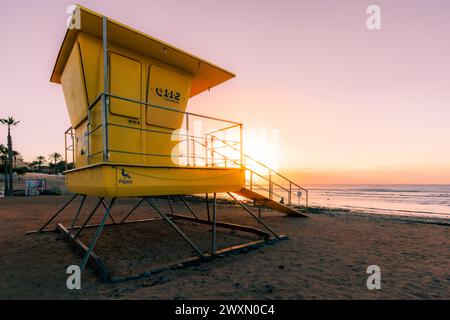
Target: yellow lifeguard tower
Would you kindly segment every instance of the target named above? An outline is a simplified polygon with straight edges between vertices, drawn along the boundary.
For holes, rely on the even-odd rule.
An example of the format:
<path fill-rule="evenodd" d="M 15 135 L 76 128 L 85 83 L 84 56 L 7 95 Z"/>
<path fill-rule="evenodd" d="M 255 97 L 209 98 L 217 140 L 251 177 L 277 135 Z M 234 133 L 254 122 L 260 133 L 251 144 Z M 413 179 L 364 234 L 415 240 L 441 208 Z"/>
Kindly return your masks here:
<path fill-rule="evenodd" d="M 72 127 L 66 133 L 72 142 L 66 144 L 66 151 L 71 150 L 75 169 L 65 171 L 67 188 L 76 195 L 42 227 L 41 232 L 78 194 L 83 198 L 70 229 L 58 224 L 58 229 L 87 252 L 82 263 L 82 269 L 91 257 L 99 267 L 99 260 L 93 252 L 93 248 L 107 219 L 111 217 L 111 209 L 117 197 L 143 197 L 139 203 L 146 201 L 188 242 L 201 258 L 207 256 L 173 223 L 172 218 L 189 219 L 196 222 L 212 224 L 214 234 L 211 255 L 217 254 L 215 242 L 216 215 L 216 193 L 226 192 L 270 231 L 269 235 L 255 228 L 219 223 L 223 227 L 229 227 L 262 235 L 267 240 L 272 234 L 281 239 L 241 201 L 231 193 L 253 200 L 255 204 L 268 206 L 289 215 L 305 216 L 295 205 L 304 200 L 307 208 L 307 191 L 266 166 L 244 154 L 242 142 L 243 128 L 242 123 L 186 112 L 187 104 L 190 98 L 232 78 L 234 74 L 211 63 L 80 6 L 75 6 L 73 14 L 73 20 L 66 33 L 51 76 L 51 82 L 61 84 L 66 102 Z M 156 206 L 150 196 L 179 196 L 190 194 L 206 194 L 207 202 L 209 193 L 214 194 L 213 219 L 204 220 L 197 218 L 188 204 L 184 202 L 195 218 L 165 213 Z M 101 203 L 106 211 L 89 248 L 81 243 L 78 236 Z M 99 202 L 83 225 L 77 227 L 76 222 L 86 196 L 99 196 Z M 108 207 L 104 202 L 104 198 L 112 198 Z M 134 208 L 121 223 L 133 212 Z"/>
<path fill-rule="evenodd" d="M 75 138 L 74 153 L 74 170 L 66 172 L 67 189 L 76 193 L 98 196 L 117 197 L 236 191 L 244 185 L 244 171 L 240 164 L 240 159 L 229 159 L 226 167 L 215 162 L 216 153 L 210 158 L 205 146 L 215 137 L 210 133 L 197 130 L 194 136 L 192 126 L 197 122 L 207 120 L 229 136 L 233 133 L 238 139 L 243 126 L 235 122 L 209 118 L 186 112 L 188 99 L 232 78 L 234 74 L 158 40 L 131 29 L 121 24 L 107 19 L 79 6 L 79 29 L 70 29 L 64 40 L 50 81 L 61 84 L 64 94 Z"/>

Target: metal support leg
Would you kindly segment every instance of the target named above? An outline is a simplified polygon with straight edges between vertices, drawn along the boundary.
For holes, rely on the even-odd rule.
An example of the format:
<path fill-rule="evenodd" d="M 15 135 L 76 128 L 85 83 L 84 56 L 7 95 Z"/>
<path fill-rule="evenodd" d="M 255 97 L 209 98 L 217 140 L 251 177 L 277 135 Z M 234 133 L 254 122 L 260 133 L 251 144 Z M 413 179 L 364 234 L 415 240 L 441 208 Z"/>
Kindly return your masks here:
<path fill-rule="evenodd" d="M 112 214 L 110 213 L 109 217 L 113 223 L 114 224 L 116 224 L 115 219 L 114 219 Z M 104 201 L 105 200 L 100 201 L 102 202 L 103 206 L 105 209 L 106 211 L 107 209 L 107 207 Z"/>
<path fill-rule="evenodd" d="M 247 206 L 242 203 L 233 195 L 229 192 L 227 193 L 246 211 L 261 224 L 271 233 L 278 239 L 281 240 L 281 237 L 276 233 L 266 224 L 263 221 L 253 214 L 253 213 Z"/>
<path fill-rule="evenodd" d="M 76 214 L 68 231 L 69 231 L 69 234 L 71 234 L 80 213 L 84 204 L 86 197 L 86 195 L 83 195 L 82 199 Z"/>
<path fill-rule="evenodd" d="M 120 224 L 124 223 L 127 218 L 140 206 L 145 199 L 146 198 L 142 198 L 133 208 L 121 221 Z"/>
<path fill-rule="evenodd" d="M 210 220 L 210 214 L 209 201 L 209 197 L 207 192 L 206 194 L 206 202 L 207 214 L 207 218 L 209 222 Z"/>
<path fill-rule="evenodd" d="M 154 210 L 158 212 L 165 221 L 190 245 L 197 253 L 200 257 L 204 257 L 204 255 L 197 245 L 192 242 L 187 235 L 186 235 L 172 222 L 170 218 L 157 207 L 150 198 L 145 198 L 145 199 Z"/>
<path fill-rule="evenodd" d="M 77 194 L 76 194 L 68 201 L 52 216 L 38 231 L 38 232 L 42 232 L 46 226 L 52 222 L 69 204 L 79 195 Z"/>
<path fill-rule="evenodd" d="M 106 95 L 110 93 L 109 89 L 109 79 L 108 56 L 108 32 L 107 28 L 108 24 L 108 20 L 107 17 L 102 17 L 102 33 L 103 55 L 103 83 L 102 106 L 102 110 L 101 114 L 102 118 L 102 132 L 103 154 L 103 161 L 108 163 L 109 159 L 109 138 L 108 125 L 109 103 L 110 98 Z"/>
<path fill-rule="evenodd" d="M 103 200 L 103 198 L 101 197 L 94 208 L 91 212 L 88 217 L 83 224 L 79 229 L 75 235 L 74 238 L 77 238 L 88 223 L 99 207 L 101 203 Z"/>
<path fill-rule="evenodd" d="M 169 195 L 167 195 L 167 198 L 171 213 L 172 214 L 174 214 L 174 210 L 173 209 L 171 200 Z"/>
<path fill-rule="evenodd" d="M 109 206 L 105 212 L 105 213 L 99 226 L 98 227 L 94 236 L 92 239 L 87 252 L 86 253 L 82 261 L 80 268 L 81 271 L 83 271 L 87 263 L 96 243 L 101 233 L 105 223 L 110 213 L 111 209 L 115 202 L 116 198 L 112 198 L 112 199 Z"/>
<path fill-rule="evenodd" d="M 214 193 L 213 200 L 213 213 L 212 232 L 212 249 L 211 251 L 213 255 L 216 253 L 216 193 Z"/>
<path fill-rule="evenodd" d="M 193 210 L 188 204 L 182 195 L 179 196 L 185 205 L 194 217 L 198 219 L 198 218 L 194 211 Z"/>

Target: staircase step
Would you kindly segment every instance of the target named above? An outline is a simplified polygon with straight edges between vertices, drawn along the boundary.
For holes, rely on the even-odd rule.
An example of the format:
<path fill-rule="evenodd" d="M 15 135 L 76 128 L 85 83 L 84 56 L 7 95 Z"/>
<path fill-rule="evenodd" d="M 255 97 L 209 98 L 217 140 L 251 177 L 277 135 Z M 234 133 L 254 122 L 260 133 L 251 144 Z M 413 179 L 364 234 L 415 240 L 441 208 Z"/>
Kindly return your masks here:
<path fill-rule="evenodd" d="M 254 201 L 258 204 L 265 206 L 288 215 L 302 217 L 309 217 L 304 213 L 303 213 L 298 210 L 270 199 L 254 191 L 250 190 L 246 188 L 242 188 L 237 192 L 233 192 L 239 195 Z"/>

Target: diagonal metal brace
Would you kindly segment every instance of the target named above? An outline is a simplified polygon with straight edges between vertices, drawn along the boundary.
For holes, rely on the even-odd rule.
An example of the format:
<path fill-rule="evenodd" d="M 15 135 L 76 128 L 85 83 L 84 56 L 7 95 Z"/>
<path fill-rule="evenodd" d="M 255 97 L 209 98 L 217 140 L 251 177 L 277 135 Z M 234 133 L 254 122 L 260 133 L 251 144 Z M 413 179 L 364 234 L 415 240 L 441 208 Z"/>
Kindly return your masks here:
<path fill-rule="evenodd" d="M 84 229 L 88 223 L 99 207 L 102 201 L 103 201 L 103 197 L 100 197 L 99 200 L 96 205 L 87 218 L 83 224 L 79 229 L 75 235 L 74 238 L 77 238 Z"/>
<path fill-rule="evenodd" d="M 234 199 L 242 208 L 246 211 L 255 219 L 261 224 L 271 233 L 278 239 L 281 240 L 282 238 L 271 228 L 266 224 L 259 218 L 255 215 L 253 213 L 248 207 L 237 199 L 234 195 L 229 192 L 228 191 L 228 195 Z"/>
<path fill-rule="evenodd" d="M 188 209 L 193 216 L 197 219 L 198 219 L 198 218 L 193 209 L 191 208 L 182 195 L 179 195 L 180 198 Z"/>
<path fill-rule="evenodd" d="M 69 229 L 69 234 L 71 234 L 73 229 L 75 226 L 76 222 L 83 207 L 84 203 L 86 199 L 86 195 L 83 195 L 81 202 L 74 218 Z"/>
<path fill-rule="evenodd" d="M 95 245 L 101 233 L 105 223 L 115 202 L 116 198 L 112 198 L 112 199 L 107 210 L 106 210 L 101 222 L 98 227 L 94 236 L 92 239 L 88 249 L 84 257 L 80 266 L 80 270 L 83 271 L 87 263 Z"/>
<path fill-rule="evenodd" d="M 114 224 L 116 224 L 115 219 L 114 219 L 112 214 L 110 212 L 109 217 L 113 223 Z M 101 201 L 102 204 L 105 209 L 106 211 L 107 209 L 107 207 L 104 201 L 104 197 Z"/>
<path fill-rule="evenodd" d="M 152 198 L 145 198 L 145 199 L 154 210 L 158 212 L 165 221 L 183 238 L 197 253 L 200 257 L 205 257 L 203 253 L 195 243 L 184 233 L 178 228 L 166 214 L 161 211 L 151 199 Z"/>
<path fill-rule="evenodd" d="M 38 231 L 38 232 L 42 232 L 46 226 L 52 222 L 69 204 L 79 195 L 77 194 L 76 194 L 68 201 L 52 216 Z"/>
<path fill-rule="evenodd" d="M 142 198 L 132 209 L 120 222 L 120 224 L 124 223 L 127 218 L 140 206 L 145 199 L 146 198 Z"/>

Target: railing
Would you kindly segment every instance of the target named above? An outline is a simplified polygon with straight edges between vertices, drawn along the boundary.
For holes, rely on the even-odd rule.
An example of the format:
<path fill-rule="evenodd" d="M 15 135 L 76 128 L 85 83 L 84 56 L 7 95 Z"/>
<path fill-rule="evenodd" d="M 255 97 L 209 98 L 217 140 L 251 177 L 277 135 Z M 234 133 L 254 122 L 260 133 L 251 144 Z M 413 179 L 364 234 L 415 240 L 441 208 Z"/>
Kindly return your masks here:
<path fill-rule="evenodd" d="M 245 187 L 250 190 L 264 195 L 270 199 L 289 206 L 303 206 L 308 208 L 308 191 L 294 182 L 284 177 L 277 172 L 267 167 L 265 168 L 266 175 L 260 173 L 245 166 L 246 170 L 246 176 Z M 277 179 L 280 180 L 278 183 Z"/>
<path fill-rule="evenodd" d="M 75 156 L 74 139 L 73 129 L 71 126 L 70 128 L 66 130 L 64 134 L 65 146 L 64 157 L 65 165 L 65 169 L 67 172 L 68 168 L 68 162 L 69 164 L 68 156 L 68 152 L 70 152 L 71 150 L 72 156 L 72 162 L 76 161 L 75 160 Z M 68 142 L 68 137 L 70 138 L 70 142 Z"/>
<path fill-rule="evenodd" d="M 278 172 L 248 155 L 242 153 L 243 158 L 241 161 L 246 171 L 245 188 L 263 195 L 272 200 L 274 200 L 289 206 L 303 206 L 308 208 L 308 190 L 305 189 Z M 210 139 L 221 142 L 221 144 L 238 151 L 232 144 L 212 135 Z M 217 152 L 222 157 L 224 156 L 215 150 L 212 152 Z"/>
<path fill-rule="evenodd" d="M 222 167 L 225 161 L 225 167 L 240 167 L 242 162 L 242 127 L 241 123 L 155 105 L 141 101 L 120 97 L 115 95 L 102 93 L 89 105 L 87 115 L 87 132 L 83 137 L 84 141 L 73 140 L 73 128 L 67 129 L 65 137 L 66 151 L 65 155 L 67 160 L 67 150 L 75 152 L 75 148 L 83 149 L 82 154 L 86 155 L 88 164 L 93 164 L 101 162 L 130 162 L 148 165 L 163 166 Z M 144 114 L 145 120 L 136 118 L 133 125 L 125 122 L 132 118 L 122 115 L 112 114 L 107 109 L 107 117 L 103 116 L 103 110 L 98 110 L 104 105 L 99 103 L 107 98 L 107 105 L 110 106 L 110 99 L 125 101 L 134 104 L 137 108 L 141 108 L 140 114 Z M 159 111 L 167 113 L 169 118 L 176 122 L 172 129 L 155 124 L 147 123 L 146 112 Z M 140 146 L 133 149 L 129 148 L 128 144 L 118 145 L 114 141 L 110 141 L 111 130 L 115 130 L 115 139 L 117 139 L 117 132 L 120 131 L 132 140 L 133 132 L 141 133 L 133 136 L 141 141 Z M 223 139 L 229 138 L 233 139 L 233 149 L 225 145 L 219 146 L 209 134 L 214 132 Z M 216 147 L 220 148 L 227 155 L 225 158 L 212 150 Z M 69 134 L 72 138 L 72 145 L 68 147 L 67 138 Z M 120 161 L 125 158 L 131 161 Z M 151 143 L 152 138 L 155 143 Z"/>

